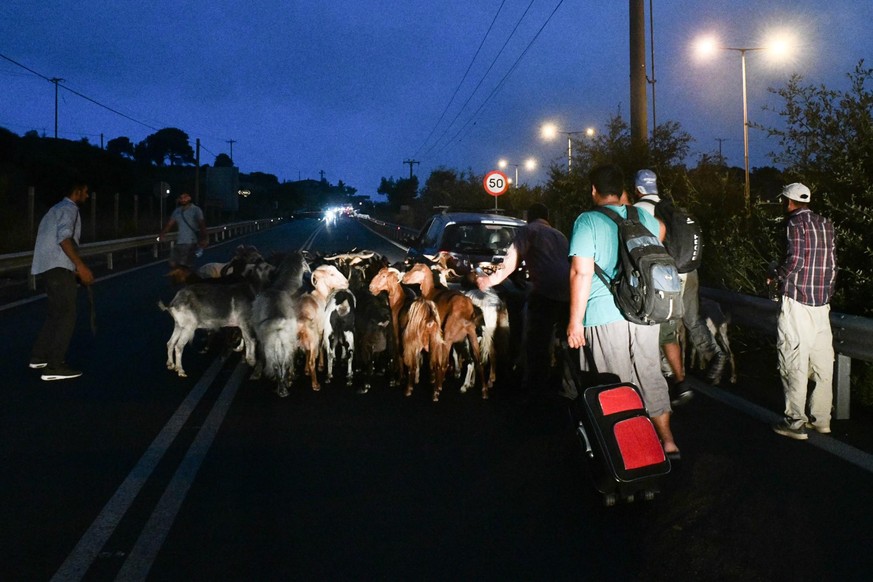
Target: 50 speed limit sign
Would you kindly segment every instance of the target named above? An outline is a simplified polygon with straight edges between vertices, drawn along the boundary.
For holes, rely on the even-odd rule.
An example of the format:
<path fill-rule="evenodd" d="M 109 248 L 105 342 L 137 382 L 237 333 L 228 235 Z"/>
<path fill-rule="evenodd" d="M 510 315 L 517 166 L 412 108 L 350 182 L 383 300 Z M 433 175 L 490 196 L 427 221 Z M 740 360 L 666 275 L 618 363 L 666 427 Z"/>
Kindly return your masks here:
<path fill-rule="evenodd" d="M 492 171 L 484 176 L 483 184 L 486 191 L 489 195 L 496 197 L 506 193 L 508 186 L 508 179 L 506 175 L 499 171 Z"/>

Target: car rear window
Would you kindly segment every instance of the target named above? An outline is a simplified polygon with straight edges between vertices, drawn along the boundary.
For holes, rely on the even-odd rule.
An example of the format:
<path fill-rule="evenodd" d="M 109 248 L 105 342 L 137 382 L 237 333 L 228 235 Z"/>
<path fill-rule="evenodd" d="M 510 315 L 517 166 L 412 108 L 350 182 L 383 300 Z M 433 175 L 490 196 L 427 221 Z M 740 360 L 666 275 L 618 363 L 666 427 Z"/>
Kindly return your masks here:
<path fill-rule="evenodd" d="M 443 236 L 439 246 L 439 250 L 458 253 L 483 254 L 505 254 L 512 241 L 516 227 L 507 225 L 472 223 L 454 223 L 446 226 L 443 232 Z"/>

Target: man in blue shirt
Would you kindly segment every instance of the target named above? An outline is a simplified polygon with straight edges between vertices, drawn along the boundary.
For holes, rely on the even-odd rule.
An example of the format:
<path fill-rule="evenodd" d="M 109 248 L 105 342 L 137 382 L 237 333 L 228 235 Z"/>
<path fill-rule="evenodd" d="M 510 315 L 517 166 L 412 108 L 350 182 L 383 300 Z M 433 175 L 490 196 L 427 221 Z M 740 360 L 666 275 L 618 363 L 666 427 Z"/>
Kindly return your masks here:
<path fill-rule="evenodd" d="M 567 330 L 568 344 L 572 349 L 589 345 L 598 372 L 615 374 L 623 381 L 632 382 L 639 387 L 648 413 L 651 417 L 668 457 L 674 460 L 679 459 L 679 450 L 674 440 L 670 426 L 671 405 L 666 381 L 660 369 L 659 326 L 639 325 L 626 320 L 616 305 L 612 292 L 595 274 L 595 263 L 601 267 L 609 278 L 615 278 L 619 254 L 617 226 L 610 218 L 598 212 L 584 212 L 576 219 L 570 241 L 570 318 Z M 607 206 L 624 218 L 628 208 L 621 203 L 625 196 L 623 173 L 617 165 L 605 165 L 594 168 L 589 175 L 592 186 L 592 198 L 596 206 Z M 640 222 L 657 237 L 660 232 L 660 224 L 653 215 L 643 212 L 639 214 Z M 589 369 L 587 358 L 582 357 L 580 363 L 583 369 Z"/>
<path fill-rule="evenodd" d="M 78 207 L 89 198 L 88 185 L 82 181 L 74 181 L 68 195 L 49 210 L 40 222 L 35 245 L 31 274 L 43 276 L 47 298 L 47 317 L 34 345 L 29 365 L 31 369 L 42 369 L 41 380 L 48 381 L 69 379 L 81 376 L 83 372 L 70 368 L 65 362 L 66 353 L 75 327 L 76 315 L 76 276 L 85 287 L 94 283 L 94 277 L 90 269 L 84 264 L 77 250 L 81 231 L 81 221 Z"/>

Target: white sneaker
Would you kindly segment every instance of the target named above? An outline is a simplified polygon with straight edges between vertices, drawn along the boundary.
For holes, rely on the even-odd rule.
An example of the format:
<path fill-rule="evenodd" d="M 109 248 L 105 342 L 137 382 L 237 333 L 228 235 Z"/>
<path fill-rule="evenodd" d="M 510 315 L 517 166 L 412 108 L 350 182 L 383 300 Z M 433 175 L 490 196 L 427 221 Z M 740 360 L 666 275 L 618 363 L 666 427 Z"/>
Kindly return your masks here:
<path fill-rule="evenodd" d="M 823 434 L 830 434 L 831 430 L 829 426 L 818 426 L 809 422 L 804 423 L 805 429 L 814 430 L 818 433 Z"/>

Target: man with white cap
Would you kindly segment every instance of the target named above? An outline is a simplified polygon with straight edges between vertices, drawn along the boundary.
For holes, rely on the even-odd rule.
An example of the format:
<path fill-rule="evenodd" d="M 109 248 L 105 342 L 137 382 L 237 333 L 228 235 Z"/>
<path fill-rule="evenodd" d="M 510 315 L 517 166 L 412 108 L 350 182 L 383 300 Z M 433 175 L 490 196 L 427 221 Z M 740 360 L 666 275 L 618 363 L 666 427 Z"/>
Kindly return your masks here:
<path fill-rule="evenodd" d="M 717 384 L 729 358 L 718 345 L 709 329 L 699 315 L 699 287 L 697 270 L 693 269 L 687 272 L 680 272 L 681 289 L 683 305 L 683 323 L 696 350 L 706 358 L 710 363 L 705 376 L 710 383 Z M 671 370 L 673 383 L 671 387 L 675 393 L 671 398 L 673 406 L 678 406 L 688 401 L 693 395 L 691 389 L 684 384 L 685 376 L 677 333 L 677 320 L 672 320 L 661 324 L 659 341 L 665 358 Z M 635 175 L 635 194 L 638 200 L 635 206 L 653 214 L 657 204 L 661 202 L 657 184 L 657 176 L 652 170 L 642 169 Z M 666 231 L 667 225 L 661 221 Z"/>
<path fill-rule="evenodd" d="M 829 316 L 837 270 L 833 222 L 809 210 L 811 193 L 808 187 L 800 183 L 791 183 L 780 192 L 787 204 L 787 251 L 785 260 L 776 272 L 781 294 L 781 309 L 778 317 L 777 332 L 778 363 L 785 395 L 784 420 L 772 427 L 780 435 L 799 440 L 808 439 L 806 428 L 822 433 L 830 433 L 834 354 Z M 809 379 L 815 384 L 809 399 L 809 408 L 807 413 L 807 391 Z"/>

